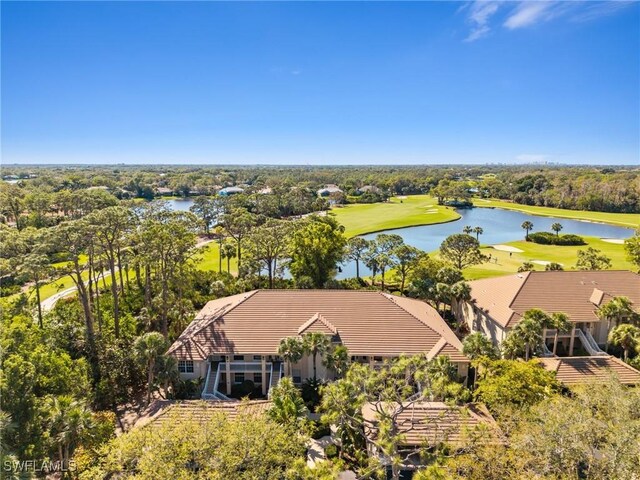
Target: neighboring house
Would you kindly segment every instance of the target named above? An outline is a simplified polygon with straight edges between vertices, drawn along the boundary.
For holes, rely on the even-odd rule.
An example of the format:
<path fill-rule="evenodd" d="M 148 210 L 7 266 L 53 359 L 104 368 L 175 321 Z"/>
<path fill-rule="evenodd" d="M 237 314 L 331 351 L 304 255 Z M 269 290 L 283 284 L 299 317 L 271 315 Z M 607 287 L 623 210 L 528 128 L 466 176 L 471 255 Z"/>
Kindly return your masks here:
<path fill-rule="evenodd" d="M 342 193 L 344 192 L 336 185 L 334 184 L 329 184 L 322 188 L 318 190 L 317 191 L 317 195 L 321 197 L 328 197 L 333 194 Z"/>
<path fill-rule="evenodd" d="M 158 187 L 155 189 L 155 193 L 159 196 L 168 196 L 173 195 L 173 189 L 165 187 Z"/>
<path fill-rule="evenodd" d="M 177 359 L 182 379 L 206 378 L 202 397 L 225 399 L 234 385 L 249 379 L 260 387 L 264 396 L 283 376 L 285 369 L 278 350 L 281 339 L 288 337 L 298 337 L 310 332 L 321 332 L 330 337 L 332 342 L 347 347 L 353 361 L 375 365 L 400 355 L 426 354 L 429 359 L 444 354 L 457 364 L 459 377 L 467 377 L 469 360 L 463 355 L 461 342 L 436 311 L 424 302 L 373 291 L 325 290 L 257 290 L 210 301 L 169 349 L 168 353 Z M 305 356 L 291 368 L 292 377 L 297 384 L 313 376 L 312 356 Z M 317 374 L 320 379 L 333 379 L 333 374 L 324 367 L 319 356 L 317 363 Z"/>
<path fill-rule="evenodd" d="M 371 185 L 367 185 L 356 189 L 361 193 L 365 193 L 369 192 L 371 193 L 378 194 L 382 193 L 382 191 L 379 187 Z"/>
<path fill-rule="evenodd" d="M 616 377 L 621 383 L 628 385 L 640 385 L 640 372 L 618 358 L 611 356 L 593 356 L 585 357 L 543 358 L 539 359 L 542 364 L 546 369 L 556 373 L 557 380 L 567 386 L 583 383 L 591 383 L 601 381 L 605 381 L 612 376 Z"/>
<path fill-rule="evenodd" d="M 219 189 L 218 195 L 225 196 L 229 196 L 242 193 L 244 192 L 244 188 L 237 187 L 231 186 L 233 187 L 227 187 L 220 190 Z"/>
<path fill-rule="evenodd" d="M 385 408 L 386 414 L 390 416 L 396 415 L 394 425 L 401 437 L 399 451 L 404 461 L 401 470 L 412 470 L 424 465 L 424 461 L 421 457 L 420 450 L 433 448 L 444 443 L 453 449 L 463 448 L 470 439 L 481 438 L 486 444 L 498 444 L 503 442 L 502 433 L 494 419 L 484 405 L 472 403 L 461 406 L 447 404 L 443 402 L 431 402 L 422 401 L 408 404 L 365 404 L 362 411 L 368 454 L 373 455 L 381 455 L 376 445 L 381 408 Z M 387 409 L 396 409 L 395 413 Z M 381 461 L 389 460 L 382 457 Z"/>
<path fill-rule="evenodd" d="M 237 402 L 211 402 L 200 400 L 185 400 L 181 401 L 167 400 L 158 400 L 150 406 L 150 413 L 141 418 L 136 422 L 135 427 L 149 426 L 156 428 L 168 423 L 177 424 L 189 420 L 195 420 L 203 426 L 217 415 L 225 415 L 229 420 L 233 420 L 241 413 L 256 415 L 263 415 L 271 406 L 271 401 L 257 400 Z"/>
<path fill-rule="evenodd" d="M 574 327 L 570 332 L 559 334 L 558 354 L 572 356 L 576 348 L 581 346 L 590 355 L 603 354 L 597 346 L 606 344 L 609 328 L 608 321 L 598 319 L 597 309 L 616 296 L 627 296 L 636 306 L 640 306 L 640 275 L 629 271 L 533 271 L 468 282 L 471 288 L 471 300 L 454 305 L 454 310 L 459 319 L 467 323 L 471 331 L 482 331 L 497 344 L 501 343 L 509 331 L 519 323 L 527 310 L 538 308 L 550 313 L 562 312 L 568 315 Z M 546 344 L 553 340 L 554 331 L 549 330 L 545 332 Z"/>

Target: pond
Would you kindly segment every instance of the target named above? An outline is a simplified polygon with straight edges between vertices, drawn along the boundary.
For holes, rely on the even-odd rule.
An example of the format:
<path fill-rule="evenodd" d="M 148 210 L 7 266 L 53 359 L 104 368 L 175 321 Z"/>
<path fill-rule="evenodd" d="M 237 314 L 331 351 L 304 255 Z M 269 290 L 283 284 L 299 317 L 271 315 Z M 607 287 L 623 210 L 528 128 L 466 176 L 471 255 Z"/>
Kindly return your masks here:
<path fill-rule="evenodd" d="M 467 225 L 473 227 L 480 226 L 484 232 L 480 237 L 481 244 L 490 245 L 505 243 L 523 238 L 525 233 L 521 227 L 523 222 L 530 221 L 534 226 L 533 231 L 551 231 L 551 225 L 557 222 L 563 226 L 562 233 L 567 233 L 604 238 L 627 238 L 633 235 L 633 229 L 604 224 L 559 218 L 536 216 L 514 211 L 495 208 L 458 209 L 461 218 L 453 222 L 388 230 L 383 233 L 401 235 L 406 243 L 427 252 L 437 250 L 442 242 L 447 236 L 462 232 L 463 227 Z M 176 210 L 188 210 L 193 203 L 191 198 L 167 200 L 169 207 Z M 355 276 L 355 262 L 343 264 L 337 278 L 341 279 Z M 378 233 L 363 235 L 365 239 L 370 240 L 375 238 Z M 361 264 L 361 275 L 370 275 L 369 271 Z"/>
<path fill-rule="evenodd" d="M 169 199 L 164 201 L 170 209 L 178 211 L 189 211 L 190 207 L 194 204 L 193 198 L 186 197 L 188 198 L 175 198 Z M 157 199 L 161 201 L 163 200 L 161 197 Z"/>
<path fill-rule="evenodd" d="M 427 252 L 437 250 L 444 239 L 451 234 L 461 233 L 464 226 L 481 227 L 484 232 L 479 238 L 481 244 L 491 245 L 504 243 L 524 238 L 525 233 L 521 226 L 523 222 L 530 221 L 534 226 L 533 231 L 551 231 L 551 225 L 557 222 L 563 226 L 562 233 L 567 233 L 604 238 L 627 238 L 633 235 L 633 229 L 604 224 L 559 218 L 536 216 L 515 211 L 495 208 L 458 209 L 461 218 L 453 222 L 388 230 L 383 233 L 401 235 L 406 243 Z M 338 277 L 345 278 L 355 276 L 355 263 L 351 262 L 342 266 L 342 271 Z M 362 235 L 367 240 L 375 239 L 377 233 Z M 361 265 L 361 275 L 371 274 Z"/>

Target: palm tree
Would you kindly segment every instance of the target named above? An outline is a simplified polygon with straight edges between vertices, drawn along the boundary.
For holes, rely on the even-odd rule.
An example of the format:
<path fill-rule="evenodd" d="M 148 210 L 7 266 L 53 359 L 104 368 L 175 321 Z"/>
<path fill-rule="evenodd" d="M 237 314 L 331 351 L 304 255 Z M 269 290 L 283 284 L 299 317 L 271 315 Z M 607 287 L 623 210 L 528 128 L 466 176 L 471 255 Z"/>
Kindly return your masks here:
<path fill-rule="evenodd" d="M 552 313 L 549 317 L 549 320 L 545 326 L 548 328 L 555 329 L 553 348 L 552 355 L 556 355 L 557 346 L 559 333 L 566 333 L 572 329 L 573 325 L 566 314 L 561 312 Z"/>
<path fill-rule="evenodd" d="M 536 309 L 532 309 L 526 312 L 525 312 L 523 320 L 517 325 L 514 331 L 523 341 L 525 346 L 525 360 L 529 360 L 530 355 L 535 347 L 541 344 L 542 340 L 542 330 L 543 326 L 547 321 L 548 316 L 542 310 Z"/>
<path fill-rule="evenodd" d="M 475 332 L 466 336 L 463 341 L 463 354 L 473 361 L 481 357 L 487 357 L 491 359 L 495 359 L 499 358 L 499 353 L 493 342 L 482 333 L 480 332 Z M 474 369 L 474 385 L 477 380 L 477 365 Z"/>
<path fill-rule="evenodd" d="M 51 436 L 57 440 L 59 461 L 64 468 L 67 468 L 73 451 L 79 440 L 84 434 L 94 428 L 93 415 L 85 403 L 74 399 L 70 396 L 61 396 L 57 397 L 50 397 L 47 402 L 49 417 L 49 424 Z"/>
<path fill-rule="evenodd" d="M 518 358 L 525 350 L 525 344 L 519 333 L 517 329 L 515 329 L 510 332 L 502 342 L 500 346 L 503 358 L 512 360 Z"/>
<path fill-rule="evenodd" d="M 462 231 L 464 232 L 462 233 L 469 235 L 473 232 L 473 228 L 470 226 L 465 226 Z"/>
<path fill-rule="evenodd" d="M 342 377 L 346 372 L 349 366 L 350 359 L 347 347 L 341 345 L 337 345 L 326 355 L 323 362 L 324 366 L 335 373 L 337 377 Z"/>
<path fill-rule="evenodd" d="M 450 293 L 452 300 L 455 300 L 457 306 L 459 311 L 462 302 L 469 301 L 471 298 L 471 288 L 467 282 L 463 281 L 460 281 L 451 286 Z M 458 322 L 458 330 L 459 332 L 461 322 Z M 453 312 L 456 313 L 456 318 L 459 318 L 458 312 Z"/>
<path fill-rule="evenodd" d="M 559 232 L 563 229 L 563 226 L 559 223 L 554 223 L 551 225 L 551 229 L 555 232 L 556 232 L 556 235 L 559 236 Z"/>
<path fill-rule="evenodd" d="M 479 240 L 479 235 L 483 234 L 483 228 L 479 226 L 477 226 L 473 228 L 473 233 L 477 234 L 476 235 L 476 240 L 480 241 Z"/>
<path fill-rule="evenodd" d="M 319 354 L 324 355 L 329 349 L 331 345 L 330 338 L 325 334 L 318 332 L 312 332 L 303 335 L 303 351 L 308 354 L 312 354 L 313 364 L 313 377 L 314 381 L 317 380 L 317 355 Z"/>
<path fill-rule="evenodd" d="M 630 324 L 622 324 L 615 327 L 609 334 L 608 339 L 611 344 L 622 347 L 624 354 L 624 360 L 627 361 L 630 350 L 637 350 L 640 345 L 640 328 Z"/>
<path fill-rule="evenodd" d="M 227 270 L 230 274 L 230 263 L 231 259 L 237 256 L 236 246 L 232 243 L 226 241 L 221 247 L 221 257 L 227 259 Z"/>
<path fill-rule="evenodd" d="M 134 344 L 134 350 L 139 362 L 144 365 L 147 370 L 148 381 L 147 390 L 147 397 L 146 401 L 147 405 L 150 403 L 154 380 L 156 363 L 161 360 L 160 358 L 167 349 L 167 345 L 164 336 L 158 332 L 149 332 L 137 338 Z"/>
<path fill-rule="evenodd" d="M 496 347 L 490 339 L 482 332 L 475 332 L 466 336 L 463 341 L 463 354 L 472 360 L 482 357 L 487 357 L 491 359 L 496 359 L 499 357 L 499 353 Z"/>
<path fill-rule="evenodd" d="M 622 319 L 630 317 L 633 313 L 632 302 L 628 297 L 622 296 L 618 296 L 613 298 L 608 302 L 600 306 L 596 312 L 599 319 L 603 320 L 607 319 L 607 331 L 611 331 L 611 326 L 612 320 L 615 320 L 616 326 Z M 609 340 L 608 336 L 605 346 L 605 352 L 608 347 Z"/>
<path fill-rule="evenodd" d="M 288 337 L 281 340 L 278 349 L 278 354 L 284 359 L 286 370 L 288 375 L 291 375 L 292 365 L 298 362 L 302 358 L 304 349 L 301 340 L 296 337 Z"/>
<path fill-rule="evenodd" d="M 525 240 L 527 240 L 528 242 L 529 237 L 529 233 L 533 228 L 534 227 L 533 223 L 529 221 L 526 221 L 521 224 L 521 228 L 522 228 L 526 231 Z"/>
<path fill-rule="evenodd" d="M 271 389 L 270 397 L 272 404 L 266 414 L 273 420 L 278 423 L 286 425 L 294 425 L 305 420 L 308 412 L 303 399 L 298 388 L 296 388 L 291 378 L 282 378 L 276 386 Z"/>

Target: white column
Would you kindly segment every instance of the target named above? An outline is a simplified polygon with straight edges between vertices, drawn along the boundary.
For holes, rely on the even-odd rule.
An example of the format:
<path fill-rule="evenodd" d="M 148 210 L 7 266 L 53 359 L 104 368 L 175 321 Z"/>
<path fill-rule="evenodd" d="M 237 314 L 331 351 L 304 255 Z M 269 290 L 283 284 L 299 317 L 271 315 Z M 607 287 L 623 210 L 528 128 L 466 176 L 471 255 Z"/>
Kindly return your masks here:
<path fill-rule="evenodd" d="M 574 323 L 573 329 L 572 327 L 571 333 L 569 349 L 569 356 L 573 356 L 574 344 L 576 327 Z"/>
<path fill-rule="evenodd" d="M 267 391 L 266 362 L 266 358 L 263 354 L 261 357 L 261 361 L 262 389 L 262 393 L 265 397 L 267 395 Z"/>
<path fill-rule="evenodd" d="M 231 356 L 227 355 L 225 358 L 226 372 L 226 383 L 227 395 L 231 395 L 231 387 L 232 383 L 231 378 Z"/>

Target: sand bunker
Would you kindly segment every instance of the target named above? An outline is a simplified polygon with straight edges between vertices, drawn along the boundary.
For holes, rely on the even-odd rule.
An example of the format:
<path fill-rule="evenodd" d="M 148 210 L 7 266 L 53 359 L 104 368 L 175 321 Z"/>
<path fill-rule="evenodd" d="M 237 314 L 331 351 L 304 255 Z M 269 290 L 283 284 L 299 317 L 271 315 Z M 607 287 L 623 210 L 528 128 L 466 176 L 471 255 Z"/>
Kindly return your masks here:
<path fill-rule="evenodd" d="M 521 253 L 524 251 L 518 248 L 506 245 L 498 244 L 500 245 L 493 245 L 493 248 L 496 250 L 508 252 L 517 253 Z"/>
<path fill-rule="evenodd" d="M 544 266 L 548 265 L 552 263 L 558 263 L 559 265 L 563 265 L 562 263 L 556 262 L 547 261 L 541 260 L 531 260 L 532 263 L 540 265 L 544 265 Z"/>
<path fill-rule="evenodd" d="M 624 244 L 624 239 L 608 238 L 601 238 L 601 240 L 608 243 L 619 244 Z"/>

